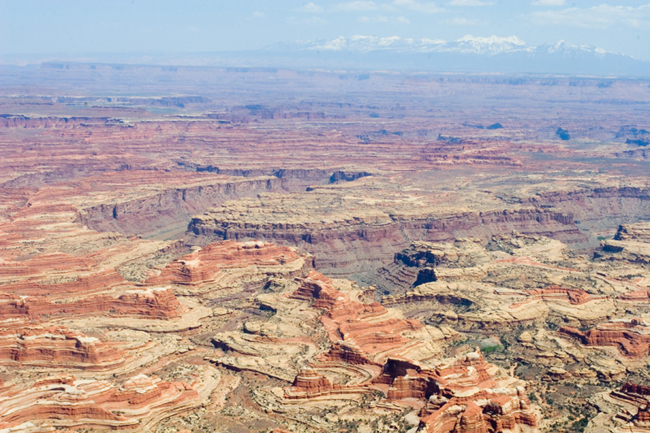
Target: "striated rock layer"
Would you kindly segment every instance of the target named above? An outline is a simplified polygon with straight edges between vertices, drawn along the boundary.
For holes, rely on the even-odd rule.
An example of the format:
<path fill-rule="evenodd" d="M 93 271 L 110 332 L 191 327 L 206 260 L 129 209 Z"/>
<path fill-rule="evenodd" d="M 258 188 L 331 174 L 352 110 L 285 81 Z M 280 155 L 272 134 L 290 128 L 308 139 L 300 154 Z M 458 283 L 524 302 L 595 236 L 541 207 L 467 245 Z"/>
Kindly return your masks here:
<path fill-rule="evenodd" d="M 118 430 L 149 432 L 247 431 L 336 432 L 436 431 L 481 432 L 554 430 L 579 431 L 585 415 L 598 424 L 611 404 L 634 431 L 647 421 L 647 389 L 626 387 L 617 401 L 608 386 L 628 375 L 646 376 L 649 284 L 646 229 L 629 224 L 650 217 L 650 197 L 646 161 L 648 88 L 647 81 L 592 78 L 449 76 L 246 68 L 203 68 L 46 62 L 39 68 L 2 66 L 0 137 L 0 430 L 11 432 Z M 622 224 L 626 228 L 604 244 L 596 261 L 568 248 L 596 247 Z M 608 404 L 588 405 L 585 396 L 606 392 Z M 356 274 L 357 282 L 324 277 L 314 266 L 330 275 Z M 536 415 L 536 400 L 548 419 Z M 492 358 L 513 369 L 497 369 Z M 561 141 L 558 130 L 572 137 Z"/>
<path fill-rule="evenodd" d="M 118 387 L 108 381 L 86 380 L 78 380 L 73 377 L 64 377 L 44 380 L 36 383 L 28 389 L 20 390 L 6 384 L 0 388 L 0 417 L 3 427 L 29 431 L 41 431 L 45 428 L 96 428 L 117 430 L 126 429 L 142 432 L 147 431 L 164 417 L 171 415 L 184 413 L 200 404 L 199 391 L 206 378 L 199 378 L 192 384 L 181 382 L 166 382 L 152 376 L 138 375 L 127 380 Z"/>
<path fill-rule="evenodd" d="M 202 248 L 196 252 L 185 256 L 171 263 L 158 275 L 150 277 L 145 283 L 154 285 L 167 283 L 185 285 L 199 285 L 205 283 L 216 283 L 225 284 L 224 280 L 233 279 L 227 275 L 228 271 L 251 268 L 249 273 L 253 273 L 252 268 L 269 275 L 278 274 L 284 274 L 288 277 L 294 276 L 286 269 L 296 268 L 296 276 L 300 275 L 304 267 L 310 267 L 311 263 L 295 249 L 262 242 L 252 242 L 238 243 L 231 240 L 219 243 L 214 243 Z"/>
<path fill-rule="evenodd" d="M 569 327 L 560 328 L 560 331 L 577 338 L 586 346 L 616 346 L 623 355 L 635 358 L 640 358 L 648 355 L 650 348 L 650 327 L 643 320 L 635 319 L 630 319 L 600 324 L 594 329 L 583 332 L 577 329 Z"/>
<path fill-rule="evenodd" d="M 296 376 L 291 386 L 285 390 L 285 399 L 289 401 L 330 400 L 334 401 L 374 389 L 381 390 L 388 401 L 399 402 L 412 400 L 421 401 L 420 426 L 421 431 L 441 433 L 460 431 L 488 431 L 495 426 L 512 431 L 537 431 L 538 416 L 525 394 L 524 383 L 508 376 L 497 378 L 498 368 L 485 362 L 480 352 L 473 352 L 457 358 L 431 362 L 431 349 L 425 348 L 432 343 L 432 331 L 417 321 L 391 319 L 395 312 L 376 303 L 355 302 L 343 293 L 332 288 L 332 281 L 313 271 L 290 297 L 312 301 L 312 307 L 325 311 L 320 319 L 333 345 L 329 352 L 317 357 L 318 362 L 312 364 L 315 369 L 303 369 Z M 332 367 L 332 362 L 365 368 L 373 372 L 369 382 L 344 385 L 334 383 L 318 372 L 318 368 Z M 414 354 L 420 355 L 420 361 L 412 360 Z M 380 370 L 373 368 L 377 363 L 383 364 Z"/>
<path fill-rule="evenodd" d="M 443 433 L 460 431 L 469 432 L 488 432 L 495 428 L 499 430 L 522 431 L 534 431 L 538 424 L 538 417 L 526 395 L 524 387 L 507 380 L 499 382 L 493 377 L 498 368 L 486 363 L 479 352 L 473 352 L 452 361 L 449 365 L 443 365 L 436 368 L 424 368 L 419 365 L 404 360 L 392 359 L 385 365 L 382 374 L 373 382 L 389 385 L 387 397 L 391 399 L 418 398 L 427 402 L 420 412 L 420 428 L 424 431 L 434 433 Z"/>
<path fill-rule="evenodd" d="M 127 355 L 124 351 L 94 337 L 89 337 L 78 331 L 71 331 L 64 327 L 51 327 L 49 328 L 33 328 L 21 330 L 8 330 L 0 334 L 0 364 L 20 366 L 36 366 L 67 369 L 112 370 L 122 367 L 127 362 Z"/>
<path fill-rule="evenodd" d="M 572 242 L 584 242 L 587 238 L 575 227 L 572 215 L 540 209 L 492 210 L 456 213 L 442 213 L 438 210 L 424 208 L 408 212 L 386 209 L 371 205 L 362 197 L 344 197 L 342 206 L 334 203 L 341 199 L 328 190 L 323 198 L 313 191 L 314 206 L 309 201 L 304 211 L 305 203 L 294 203 L 295 208 L 290 208 L 289 203 L 297 201 L 297 197 L 266 195 L 257 200 L 245 200 L 208 211 L 205 215 L 193 218 L 188 228 L 196 235 L 213 239 L 259 239 L 297 246 L 314 255 L 316 267 L 327 274 L 343 275 L 378 266 L 391 260 L 396 252 L 408 246 L 410 239 L 437 241 L 447 241 L 462 236 L 475 236 L 486 241 L 494 234 L 511 232 L 515 230 L 523 233 L 548 235 Z M 322 199 L 332 202 L 329 206 L 323 205 Z"/>

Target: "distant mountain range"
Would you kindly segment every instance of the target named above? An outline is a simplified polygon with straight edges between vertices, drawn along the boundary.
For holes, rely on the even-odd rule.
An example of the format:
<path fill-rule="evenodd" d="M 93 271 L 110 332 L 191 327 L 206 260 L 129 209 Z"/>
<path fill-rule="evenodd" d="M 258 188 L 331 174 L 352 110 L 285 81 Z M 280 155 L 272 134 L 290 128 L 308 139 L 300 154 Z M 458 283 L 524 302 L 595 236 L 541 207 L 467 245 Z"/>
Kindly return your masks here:
<path fill-rule="evenodd" d="M 327 40 L 301 41 L 277 43 L 258 50 L 192 53 L 154 53 L 66 55 L 26 55 L 0 56 L 0 65 L 36 65 L 42 62 L 63 61 L 86 63 L 106 63 L 181 66 L 200 66 L 315 69 L 371 71 L 383 70 L 387 71 L 472 73 L 537 74 L 580 75 L 604 77 L 650 77 L 650 63 L 625 55 L 613 53 L 588 45 L 574 45 L 564 41 L 536 46 L 530 46 L 516 36 L 504 37 L 476 37 L 468 35 L 454 41 L 446 41 L 440 39 L 362 36 L 358 35 Z"/>
<path fill-rule="evenodd" d="M 391 69 L 416 69 L 455 72 L 500 72 L 605 75 L 650 76 L 650 63 L 588 45 L 575 45 L 562 41 L 552 44 L 545 44 L 535 47 L 527 44 L 516 36 L 504 37 L 476 37 L 468 35 L 454 41 L 447 41 L 439 39 L 415 39 L 396 37 L 378 37 L 357 35 L 349 38 L 341 37 L 331 40 L 299 41 L 271 45 L 260 51 L 272 56 L 310 59 L 315 66 L 319 58 L 323 66 L 376 67 Z"/>
<path fill-rule="evenodd" d="M 466 54 L 492 55 L 518 52 L 530 54 L 541 53 L 569 53 L 574 56 L 577 52 L 592 54 L 601 57 L 607 54 L 613 54 L 601 49 L 586 45 L 578 46 L 562 41 L 555 44 L 547 44 L 537 47 L 530 46 L 516 36 L 504 37 L 476 37 L 467 35 L 455 41 L 450 42 L 440 39 L 420 39 L 402 38 L 397 36 L 389 37 L 380 37 L 356 35 L 349 38 L 341 37 L 332 40 L 298 41 L 273 44 L 264 49 L 268 51 L 328 51 L 336 52 L 349 51 L 361 52 L 382 51 L 391 51 L 405 53 L 427 53 L 440 52 Z"/>

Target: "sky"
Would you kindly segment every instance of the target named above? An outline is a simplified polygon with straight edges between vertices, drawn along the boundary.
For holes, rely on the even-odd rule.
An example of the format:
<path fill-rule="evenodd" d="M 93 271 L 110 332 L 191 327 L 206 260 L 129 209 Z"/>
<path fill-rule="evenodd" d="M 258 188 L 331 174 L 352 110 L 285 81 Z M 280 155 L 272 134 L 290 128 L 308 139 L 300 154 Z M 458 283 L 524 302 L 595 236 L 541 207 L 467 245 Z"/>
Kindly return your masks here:
<path fill-rule="evenodd" d="M 611 1 L 607 3 L 582 0 L 355 0 L 351 1 L 299 0 L 36 0 L 0 0 L 0 55 L 44 54 L 49 55 L 80 55 L 94 53 L 192 53 L 259 49 L 274 43 L 301 40 L 335 39 L 340 36 L 365 35 L 454 40 L 466 35 L 481 36 L 516 36 L 532 46 L 564 40 L 574 44 L 586 44 L 650 61 L 650 1 Z"/>

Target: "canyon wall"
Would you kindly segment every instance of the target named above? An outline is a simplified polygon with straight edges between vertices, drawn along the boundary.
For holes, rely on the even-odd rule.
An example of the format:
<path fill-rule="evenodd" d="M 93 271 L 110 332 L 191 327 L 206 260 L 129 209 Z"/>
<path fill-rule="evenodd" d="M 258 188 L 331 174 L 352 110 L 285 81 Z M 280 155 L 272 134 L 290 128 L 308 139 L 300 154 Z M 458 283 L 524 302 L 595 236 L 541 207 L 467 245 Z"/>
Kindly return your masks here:
<path fill-rule="evenodd" d="M 270 178 L 236 179 L 232 181 L 165 190 L 157 194 L 114 204 L 103 204 L 83 209 L 79 213 L 78 221 L 92 229 L 100 231 L 114 231 L 126 234 L 136 234 L 144 236 L 150 236 L 158 233 L 180 228 L 186 225 L 191 216 L 202 212 L 227 200 L 256 195 L 261 192 L 283 191 L 281 179 L 272 177 Z"/>
<path fill-rule="evenodd" d="M 631 223 L 650 218 L 650 188 L 630 187 L 605 187 L 589 189 L 542 193 L 525 201 L 541 208 L 552 208 L 561 212 L 571 213 L 582 230 L 595 231 L 606 229 L 614 232 L 619 225 L 625 223 Z"/>
<path fill-rule="evenodd" d="M 638 188 L 604 188 L 584 191 L 544 193 L 522 201 L 535 207 L 496 210 L 459 212 L 446 214 L 386 212 L 376 213 L 375 209 L 368 208 L 367 212 L 357 208 L 351 216 L 349 209 L 341 208 L 341 216 L 326 215 L 326 220 L 319 221 L 318 214 L 296 220 L 288 207 L 273 210 L 253 209 L 258 215 L 269 215 L 268 219 L 232 218 L 230 210 L 216 208 L 191 220 L 188 230 L 198 237 L 239 240 L 260 239 L 299 247 L 315 256 L 317 268 L 329 275 L 346 275 L 379 267 L 391 262 L 395 253 L 405 248 L 413 241 L 449 242 L 457 238 L 477 238 L 486 243 L 492 236 L 517 232 L 528 235 L 544 236 L 559 240 L 575 248 L 582 248 L 597 245 L 593 232 L 607 228 L 615 229 L 621 221 L 635 221 L 650 216 L 650 190 Z"/>
<path fill-rule="evenodd" d="M 397 215 L 391 215 L 384 218 L 371 220 L 359 216 L 349 223 L 331 224 L 292 224 L 288 223 L 270 224 L 254 224 L 246 222 L 217 220 L 212 218 L 213 214 L 193 218 L 188 229 L 198 236 L 214 239 L 230 239 L 234 240 L 261 239 L 287 245 L 294 245 L 314 255 L 317 269 L 330 275 L 344 275 L 379 267 L 392 261 L 394 254 L 408 246 L 412 240 L 449 241 L 457 237 L 477 237 L 486 242 L 494 235 L 516 231 L 527 234 L 546 235 L 571 243 L 586 242 L 588 238 L 577 229 L 571 216 L 551 211 L 534 210 L 475 212 L 444 216 L 443 218 L 425 215 L 407 219 Z"/>

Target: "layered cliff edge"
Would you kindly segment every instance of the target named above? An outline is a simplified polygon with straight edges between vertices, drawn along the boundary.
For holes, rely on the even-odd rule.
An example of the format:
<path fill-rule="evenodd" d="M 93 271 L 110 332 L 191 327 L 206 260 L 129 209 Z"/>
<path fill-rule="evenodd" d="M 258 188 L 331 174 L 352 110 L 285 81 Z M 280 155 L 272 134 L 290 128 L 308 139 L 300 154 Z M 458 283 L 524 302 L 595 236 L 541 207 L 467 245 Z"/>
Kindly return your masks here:
<path fill-rule="evenodd" d="M 355 202 L 353 206 L 346 206 L 323 208 L 311 207 L 301 210 L 299 206 L 291 207 L 292 197 L 262 197 L 212 209 L 190 221 L 188 230 L 199 239 L 231 239 L 235 240 L 258 239 L 297 246 L 316 256 L 316 268 L 329 275 L 346 275 L 377 268 L 392 261 L 394 254 L 416 240 L 442 242 L 468 237 L 477 238 L 486 243 L 494 235 L 507 234 L 515 231 L 523 234 L 545 236 L 560 240 L 577 248 L 594 246 L 598 243 L 590 232 L 617 225 L 616 221 L 635 221 L 650 214 L 650 190 L 641 188 L 599 188 L 565 193 L 547 193 L 532 197 L 509 209 L 477 211 L 442 212 L 435 209 L 417 209 L 408 213 L 387 210 Z"/>

